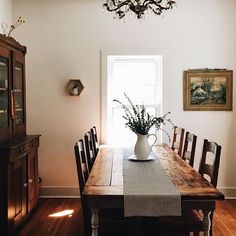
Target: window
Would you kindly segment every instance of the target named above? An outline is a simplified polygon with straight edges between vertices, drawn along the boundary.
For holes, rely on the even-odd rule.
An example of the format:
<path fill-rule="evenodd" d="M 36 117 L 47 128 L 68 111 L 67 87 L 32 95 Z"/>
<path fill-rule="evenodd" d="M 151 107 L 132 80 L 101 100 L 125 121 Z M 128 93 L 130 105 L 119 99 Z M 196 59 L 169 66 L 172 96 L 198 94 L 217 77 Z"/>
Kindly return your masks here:
<path fill-rule="evenodd" d="M 153 115 L 161 115 L 161 106 L 162 96 L 161 92 L 162 72 L 162 56 L 141 56 L 107 55 L 107 75 L 106 88 L 104 92 L 106 92 L 106 122 L 106 142 L 114 145 L 123 146 L 129 146 L 135 144 L 136 136 L 132 131 L 125 127 L 125 121 L 123 117 L 123 109 L 119 104 L 113 101 L 113 99 L 117 99 L 127 104 L 127 101 L 124 96 L 125 92 L 134 104 L 144 104 L 146 107 L 148 112 Z M 161 135 L 157 133 L 159 140 L 161 143 Z M 154 129 L 152 133 L 156 133 Z"/>

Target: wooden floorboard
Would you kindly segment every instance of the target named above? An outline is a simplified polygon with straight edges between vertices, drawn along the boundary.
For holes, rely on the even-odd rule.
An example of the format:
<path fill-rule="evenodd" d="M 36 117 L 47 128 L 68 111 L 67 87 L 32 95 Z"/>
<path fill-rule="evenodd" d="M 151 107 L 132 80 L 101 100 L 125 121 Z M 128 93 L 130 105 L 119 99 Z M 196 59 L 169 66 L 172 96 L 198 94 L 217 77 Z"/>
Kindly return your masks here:
<path fill-rule="evenodd" d="M 82 228 L 83 222 L 81 210 L 80 199 L 40 199 L 38 207 L 32 215 L 26 224 L 17 231 L 14 236 L 82 236 Z M 217 202 L 217 208 L 214 216 L 213 233 L 214 236 L 236 236 L 236 200 L 226 200 L 221 202 Z M 70 209 L 75 210 L 71 216 L 67 216 L 55 218 L 48 217 L 50 216 L 48 215 L 58 212 Z M 155 233 L 151 234 L 154 236 Z"/>
<path fill-rule="evenodd" d="M 40 199 L 38 207 L 32 215 L 28 221 L 15 235 L 18 236 L 82 236 L 82 225 L 83 221 L 81 212 L 81 208 L 80 199 Z M 49 217 L 49 215 L 66 210 L 70 210 L 70 209 L 75 211 L 71 216 L 67 216 L 55 218 Z"/>

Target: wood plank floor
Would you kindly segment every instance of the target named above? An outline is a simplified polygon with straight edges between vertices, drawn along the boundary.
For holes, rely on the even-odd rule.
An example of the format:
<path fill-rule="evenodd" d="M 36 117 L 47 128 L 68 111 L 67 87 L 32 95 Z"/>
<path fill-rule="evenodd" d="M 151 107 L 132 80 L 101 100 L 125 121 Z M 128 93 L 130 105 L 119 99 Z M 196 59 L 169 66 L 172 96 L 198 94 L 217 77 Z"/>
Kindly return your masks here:
<path fill-rule="evenodd" d="M 40 199 L 39 202 L 38 207 L 32 215 L 28 221 L 15 235 L 18 236 L 82 236 L 82 230 L 83 220 L 81 212 L 81 208 L 80 199 L 63 199 L 57 198 L 59 199 Z M 70 209 L 75 210 L 71 217 L 67 216 L 54 218 L 48 215 Z"/>
<path fill-rule="evenodd" d="M 16 232 L 15 236 L 82 236 L 82 227 L 83 223 L 82 218 L 80 200 L 78 199 L 40 199 L 39 204 L 37 210 L 33 214 L 25 225 Z M 214 216 L 213 233 L 214 236 L 236 236 L 236 200 L 225 200 L 225 201 L 217 203 L 217 209 Z M 60 217 L 56 218 L 49 217 L 49 215 L 58 212 L 70 209 L 74 210 L 73 214 L 69 216 Z"/>

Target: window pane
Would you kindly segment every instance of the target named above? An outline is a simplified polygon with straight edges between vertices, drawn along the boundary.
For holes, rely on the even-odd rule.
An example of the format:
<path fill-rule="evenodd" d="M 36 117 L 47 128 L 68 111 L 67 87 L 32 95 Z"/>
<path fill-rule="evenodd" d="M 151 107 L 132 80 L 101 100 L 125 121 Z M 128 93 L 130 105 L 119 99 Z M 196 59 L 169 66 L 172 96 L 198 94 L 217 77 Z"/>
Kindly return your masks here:
<path fill-rule="evenodd" d="M 15 92 L 14 97 L 15 105 L 14 103 L 15 112 L 16 118 L 15 116 L 15 121 L 17 125 L 21 124 L 24 122 L 23 105 L 23 64 L 16 62 L 15 67 L 14 87 Z"/>
<path fill-rule="evenodd" d="M 119 103 L 113 102 L 113 99 L 117 99 L 125 104 L 130 105 L 124 95 L 125 92 L 134 104 L 144 104 L 150 115 L 156 115 L 160 114 L 160 100 L 161 68 L 161 56 L 108 56 L 108 105 L 109 103 L 108 112 L 108 142 L 120 146 L 134 146 L 136 141 L 136 135 L 127 127 L 125 127 L 125 119 L 123 118 L 124 112 Z M 154 127 L 149 133 L 156 133 Z M 161 139 L 157 139 L 160 143 Z"/>
<path fill-rule="evenodd" d="M 9 114 L 8 112 L 9 110 L 8 108 L 9 104 L 9 98 L 8 94 L 9 94 L 8 88 L 9 70 L 9 60 L 6 58 L 0 56 L 0 129 L 9 127 L 9 117 L 8 119 Z"/>
<path fill-rule="evenodd" d="M 121 100 L 125 103 L 127 103 L 127 101 L 128 100 L 124 99 L 124 91 L 132 101 L 133 103 L 141 105 L 142 104 L 156 104 L 157 99 L 156 94 L 156 86 L 144 85 L 133 85 L 131 86 L 127 85 L 126 88 L 125 88 L 118 93 L 118 91 L 113 93 L 113 99 L 115 98 Z M 113 103 L 113 107 L 114 106 L 117 104 Z"/>
<path fill-rule="evenodd" d="M 150 62 L 145 62 L 141 61 L 137 62 L 127 61 L 123 61 L 125 62 L 115 62 L 112 69 L 113 69 L 113 74 L 114 82 L 116 81 L 120 82 L 124 82 L 127 84 L 156 84 L 156 80 L 155 76 L 156 66 L 154 63 Z"/>
<path fill-rule="evenodd" d="M 122 62 L 114 62 L 112 65 L 112 74 L 111 72 L 112 84 L 111 89 L 114 98 L 119 99 L 123 97 L 125 92 L 129 97 L 132 97 L 132 102 L 139 104 L 155 104 L 157 100 L 156 94 L 157 84 L 157 65 L 151 61 L 147 62 L 143 59 L 138 61 L 137 59 L 131 59 L 129 60 L 125 60 Z"/>

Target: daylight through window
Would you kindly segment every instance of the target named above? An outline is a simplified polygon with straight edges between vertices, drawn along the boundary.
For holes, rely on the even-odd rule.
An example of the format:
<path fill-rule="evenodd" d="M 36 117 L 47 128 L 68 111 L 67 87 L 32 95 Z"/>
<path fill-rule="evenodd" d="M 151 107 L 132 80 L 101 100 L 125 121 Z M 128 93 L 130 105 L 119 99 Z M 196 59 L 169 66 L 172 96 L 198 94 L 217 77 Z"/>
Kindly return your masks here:
<path fill-rule="evenodd" d="M 107 132 L 108 143 L 119 146 L 127 146 L 135 144 L 136 137 L 134 133 L 125 127 L 125 119 L 122 117 L 123 113 L 122 107 L 117 103 L 113 102 L 113 99 L 117 99 L 127 104 L 127 100 L 125 100 L 124 94 L 125 92 L 134 104 L 144 104 L 150 114 L 157 115 L 161 115 L 162 91 L 161 87 L 162 77 L 162 56 L 114 56 L 110 55 L 107 59 Z M 159 137 L 159 141 L 161 141 L 161 135 L 157 133 Z M 156 132 L 153 130 L 149 132 Z"/>

